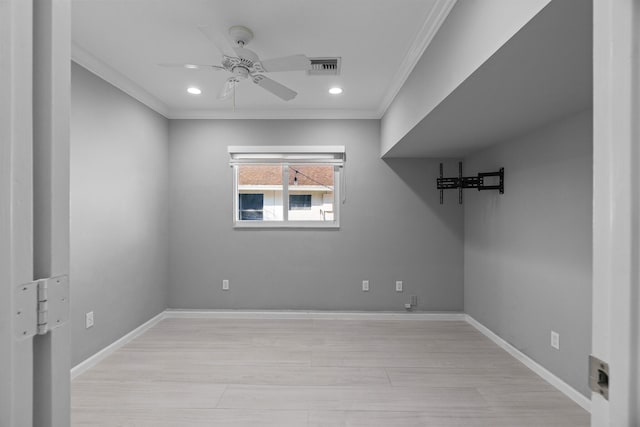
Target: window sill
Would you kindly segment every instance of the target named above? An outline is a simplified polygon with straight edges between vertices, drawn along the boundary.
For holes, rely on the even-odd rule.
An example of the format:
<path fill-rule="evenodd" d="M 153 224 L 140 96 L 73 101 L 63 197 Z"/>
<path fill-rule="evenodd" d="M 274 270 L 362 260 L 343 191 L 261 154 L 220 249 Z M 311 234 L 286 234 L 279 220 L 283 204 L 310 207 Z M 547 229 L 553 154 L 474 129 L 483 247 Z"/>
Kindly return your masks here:
<path fill-rule="evenodd" d="M 332 222 L 319 222 L 299 221 L 281 222 L 258 221 L 254 222 L 235 222 L 232 228 L 241 230 L 242 229 L 326 229 L 337 230 L 340 228 L 339 224 Z"/>

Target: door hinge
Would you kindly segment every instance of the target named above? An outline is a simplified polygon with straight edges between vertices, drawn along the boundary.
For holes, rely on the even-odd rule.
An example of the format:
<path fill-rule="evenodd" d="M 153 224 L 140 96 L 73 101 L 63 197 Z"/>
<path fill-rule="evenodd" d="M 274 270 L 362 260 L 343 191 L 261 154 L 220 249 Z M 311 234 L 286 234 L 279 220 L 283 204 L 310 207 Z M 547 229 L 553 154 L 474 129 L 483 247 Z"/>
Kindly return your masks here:
<path fill-rule="evenodd" d="M 601 360 L 591 355 L 589 357 L 589 384 L 592 391 L 601 395 L 607 400 L 609 396 L 609 365 Z"/>
<path fill-rule="evenodd" d="M 16 319 L 14 328 L 16 339 L 24 339 L 39 335 L 44 335 L 49 331 L 65 324 L 69 317 L 69 286 L 68 277 L 63 275 L 55 277 L 37 280 L 20 286 L 16 289 L 15 296 Z"/>

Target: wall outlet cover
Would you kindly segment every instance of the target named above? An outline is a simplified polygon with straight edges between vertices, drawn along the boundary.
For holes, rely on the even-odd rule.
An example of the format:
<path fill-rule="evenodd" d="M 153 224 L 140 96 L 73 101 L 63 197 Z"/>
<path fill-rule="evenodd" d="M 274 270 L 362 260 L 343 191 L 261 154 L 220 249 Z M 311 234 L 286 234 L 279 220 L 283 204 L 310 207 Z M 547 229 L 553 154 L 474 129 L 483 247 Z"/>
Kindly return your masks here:
<path fill-rule="evenodd" d="M 222 289 L 225 290 L 229 290 L 229 280 L 226 279 L 222 281 Z"/>
<path fill-rule="evenodd" d="M 369 280 L 363 280 L 362 283 L 362 290 L 365 291 L 369 291 Z"/>
<path fill-rule="evenodd" d="M 85 318 L 85 326 L 87 329 L 93 327 L 94 325 L 94 312 L 92 311 L 88 312 L 87 311 Z"/>
<path fill-rule="evenodd" d="M 559 340 L 560 340 L 559 335 L 560 334 L 554 331 L 551 331 L 551 347 L 555 348 L 555 349 L 559 350 L 560 345 Z"/>
<path fill-rule="evenodd" d="M 403 290 L 403 282 L 401 281 L 396 281 L 395 284 L 395 288 L 396 292 L 402 292 Z"/>

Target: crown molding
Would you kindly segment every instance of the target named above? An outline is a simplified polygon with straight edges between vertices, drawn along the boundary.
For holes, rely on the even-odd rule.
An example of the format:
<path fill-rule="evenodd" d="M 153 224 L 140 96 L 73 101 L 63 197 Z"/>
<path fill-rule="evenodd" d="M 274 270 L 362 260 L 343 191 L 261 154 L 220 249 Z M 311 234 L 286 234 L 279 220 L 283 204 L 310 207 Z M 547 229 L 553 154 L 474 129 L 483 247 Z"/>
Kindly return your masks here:
<path fill-rule="evenodd" d="M 71 46 L 72 60 L 158 113 L 169 119 L 381 119 L 404 84 L 453 7 L 457 0 L 436 0 L 392 80 L 378 108 L 374 110 L 354 109 L 306 109 L 302 108 L 270 110 L 248 109 L 241 109 L 234 111 L 226 109 L 193 110 L 171 109 L 165 104 L 145 89 L 83 48 L 74 41 Z"/>
<path fill-rule="evenodd" d="M 237 109 L 234 111 L 230 108 L 226 109 L 194 110 L 184 110 L 170 109 L 167 115 L 168 119 L 379 119 L 377 111 L 373 110 L 325 109 L 283 109 L 271 110 L 249 109 Z"/>
<path fill-rule="evenodd" d="M 72 41 L 71 46 L 71 59 L 75 62 L 98 76 L 158 113 L 168 118 L 169 108 L 161 101 L 145 89 L 121 73 L 93 55 L 76 43 Z"/>
<path fill-rule="evenodd" d="M 229 108 L 221 109 L 196 110 L 170 109 L 161 101 L 149 92 L 127 77 L 102 61 L 74 42 L 72 42 L 72 60 L 158 113 L 169 119 L 379 119 L 378 112 L 374 110 L 352 109 L 324 109 L 304 108 L 271 110 L 251 109 L 238 109 L 234 111 Z"/>
<path fill-rule="evenodd" d="M 386 92 L 378 109 L 377 114 L 378 118 L 382 118 L 427 48 L 433 39 L 448 15 L 458 0 L 436 0 L 436 3 L 429 13 L 396 73 L 393 78 Z"/>

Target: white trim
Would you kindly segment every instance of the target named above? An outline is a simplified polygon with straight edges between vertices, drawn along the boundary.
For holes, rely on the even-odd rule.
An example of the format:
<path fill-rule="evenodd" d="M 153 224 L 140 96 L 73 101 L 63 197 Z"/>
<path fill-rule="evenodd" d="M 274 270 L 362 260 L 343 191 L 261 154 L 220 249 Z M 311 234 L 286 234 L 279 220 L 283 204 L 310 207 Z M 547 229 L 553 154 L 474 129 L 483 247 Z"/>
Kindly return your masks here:
<path fill-rule="evenodd" d="M 78 364 L 71 369 L 70 375 L 72 380 L 95 366 L 100 362 L 134 339 L 141 335 L 164 319 L 167 315 L 165 310 L 130 332 L 114 342 Z"/>
<path fill-rule="evenodd" d="M 341 228 L 337 221 L 296 221 L 285 219 L 279 221 L 264 221 L 256 220 L 258 221 L 242 220 L 244 221 L 236 220 L 233 226 L 234 229 L 337 229 Z M 287 209 L 282 212 L 286 213 Z"/>
<path fill-rule="evenodd" d="M 166 117 L 170 119 L 277 119 L 281 120 L 292 119 L 378 119 L 381 117 L 379 110 L 357 109 L 324 109 L 318 108 L 274 109 L 266 110 L 237 108 L 234 112 L 231 108 L 226 108 L 222 109 L 196 110 L 190 110 L 170 109 Z"/>
<path fill-rule="evenodd" d="M 270 110 L 250 109 L 238 109 L 234 110 L 227 108 L 200 110 L 191 110 L 170 108 L 163 102 L 141 86 L 90 53 L 75 42 L 72 42 L 71 59 L 78 64 L 168 119 L 272 119 L 276 120 L 297 119 L 377 119 L 381 117 L 378 110 L 358 109 L 335 109 L 303 108 Z"/>
<path fill-rule="evenodd" d="M 395 97 L 402 87 L 450 12 L 457 0 L 436 0 L 391 81 L 377 109 L 340 109 L 318 108 L 297 108 L 270 110 L 248 109 L 239 109 L 235 111 L 229 109 L 190 110 L 170 108 L 163 102 L 148 91 L 80 46 L 72 40 L 72 60 L 165 117 L 169 119 L 321 119 L 380 119 L 387 110 Z"/>
<path fill-rule="evenodd" d="M 0 292 L 2 300 L 0 304 L 0 347 L 0 362 L 2 369 L 0 384 L 0 426 L 31 426 L 36 408 L 34 404 L 34 365 L 33 338 L 18 340 L 13 333 L 17 322 L 16 311 L 20 305 L 15 297 L 17 287 L 34 279 L 33 188 L 32 182 L 34 174 L 33 143 L 34 120 L 33 83 L 36 72 L 32 63 L 37 54 L 33 51 L 34 21 L 34 3 L 20 0 L 0 0 L 0 191 Z M 41 30 L 50 35 L 50 27 Z M 44 407 L 47 402 L 43 401 L 39 404 Z M 57 7 L 47 3 L 47 7 Z"/>
<path fill-rule="evenodd" d="M 278 185 L 241 185 L 237 187 L 239 191 L 279 191 L 282 187 Z M 328 188 L 333 191 L 333 186 L 315 185 L 296 185 L 292 187 L 294 191 L 299 192 L 326 192 Z"/>
<path fill-rule="evenodd" d="M 241 145 L 239 146 L 228 146 L 227 149 L 229 154 L 248 154 L 265 153 L 288 154 L 308 153 L 317 154 L 327 154 L 346 153 L 345 145 L 305 145 L 283 146 L 251 146 Z"/>
<path fill-rule="evenodd" d="M 638 33 L 640 29 L 640 17 L 637 0 L 595 0 L 593 4 L 594 41 L 593 92 L 594 99 L 593 156 L 593 247 L 592 310 L 592 355 L 608 363 L 611 370 L 608 401 L 597 393 L 593 393 L 592 426 L 640 426 L 640 342 L 637 338 L 640 334 L 638 279 L 640 274 L 638 260 L 640 241 L 638 226 L 640 222 L 640 200 L 638 164 L 640 157 L 638 150 L 638 137 L 640 130 L 637 118 L 640 113 L 640 93 L 638 89 L 638 67 L 640 60 Z"/>
<path fill-rule="evenodd" d="M 99 351 L 71 369 L 71 376 L 72 380 L 93 367 L 110 355 L 157 324 L 164 319 L 230 319 L 283 320 L 392 320 L 415 321 L 465 321 L 506 351 L 588 412 L 591 412 L 591 401 L 572 387 L 521 352 L 472 317 L 464 313 L 456 312 L 383 312 L 347 311 L 288 310 L 201 310 L 167 309 L 108 346 Z"/>
<path fill-rule="evenodd" d="M 239 219 L 239 198 L 238 169 L 238 165 L 232 165 L 232 185 L 233 189 L 232 200 L 232 223 L 234 226 Z"/>
<path fill-rule="evenodd" d="M 233 168 L 233 202 L 232 223 L 234 229 L 340 229 L 340 209 L 341 193 L 344 187 L 341 183 L 341 169 L 344 165 L 345 153 L 345 146 L 312 146 L 228 146 L 228 151 L 231 157 L 230 164 Z M 302 163 L 332 165 L 334 174 L 333 197 L 333 221 L 309 221 L 289 220 L 289 192 L 288 165 Z M 282 219 L 276 220 L 260 220 L 250 221 L 240 220 L 238 205 L 238 195 L 241 189 L 238 183 L 238 167 L 248 163 L 270 163 L 283 166 L 282 171 L 282 206 L 283 212 Z"/>
<path fill-rule="evenodd" d="M 274 319 L 278 320 L 297 319 L 326 320 L 430 320 L 453 321 L 463 321 L 467 318 L 464 313 L 448 312 L 376 312 L 345 311 L 287 310 L 282 311 L 260 310 L 192 310 L 166 309 L 165 318 L 223 319 Z"/>
<path fill-rule="evenodd" d="M 591 413 L 591 400 L 583 395 L 561 379 L 533 360 L 520 351 L 469 315 L 465 315 L 466 321 L 480 332 L 491 340 L 546 381 L 587 411 Z"/>
<path fill-rule="evenodd" d="M 163 116 L 169 119 L 169 109 L 165 104 L 149 92 L 123 74 L 96 57 L 80 46 L 76 42 L 72 42 L 71 47 L 71 59 L 79 65 L 90 71 L 109 83 Z"/>
<path fill-rule="evenodd" d="M 289 224 L 289 168 L 284 163 L 282 166 L 282 198 L 283 220 L 283 224 Z M 239 216 L 238 219 L 234 224 L 234 228 L 243 225 L 244 221 L 240 221 Z M 234 198 L 239 197 L 239 193 L 238 195 L 234 195 Z M 334 195 L 334 204 L 335 202 L 335 193 Z M 334 180 L 335 178 L 335 170 L 334 172 Z"/>
<path fill-rule="evenodd" d="M 467 316 L 463 313 L 449 312 L 368 312 L 287 310 L 280 311 L 271 310 L 195 310 L 167 309 L 111 344 L 92 355 L 72 368 L 70 373 L 71 381 L 93 367 L 125 345 L 141 335 L 163 320 L 172 318 L 183 319 L 253 319 L 276 320 L 295 320 L 299 319 L 322 320 L 382 320 L 465 321 Z"/>
<path fill-rule="evenodd" d="M 377 118 L 382 118 L 398 93 L 410 75 L 414 68 L 433 39 L 448 15 L 458 0 L 437 0 L 419 31 L 415 39 L 402 62 L 398 70 L 394 76 L 385 94 L 377 111 Z"/>
<path fill-rule="evenodd" d="M 341 109 L 319 108 L 298 108 L 265 110 L 255 109 L 236 109 L 234 112 L 231 108 L 202 110 L 190 110 L 170 108 L 162 101 L 135 82 L 101 60 L 73 41 L 71 45 L 72 60 L 160 114 L 169 119 L 325 119 L 380 119 L 387 110 L 395 97 L 402 87 L 450 12 L 457 0 L 436 0 L 391 81 L 377 109 Z"/>
<path fill-rule="evenodd" d="M 286 162 L 293 163 L 305 163 L 332 164 L 343 165 L 345 160 L 346 154 L 345 146 L 324 145 L 304 145 L 292 146 L 288 145 L 286 146 L 228 146 L 227 150 L 230 156 L 230 164 L 253 163 L 274 163 L 281 164 Z"/>

